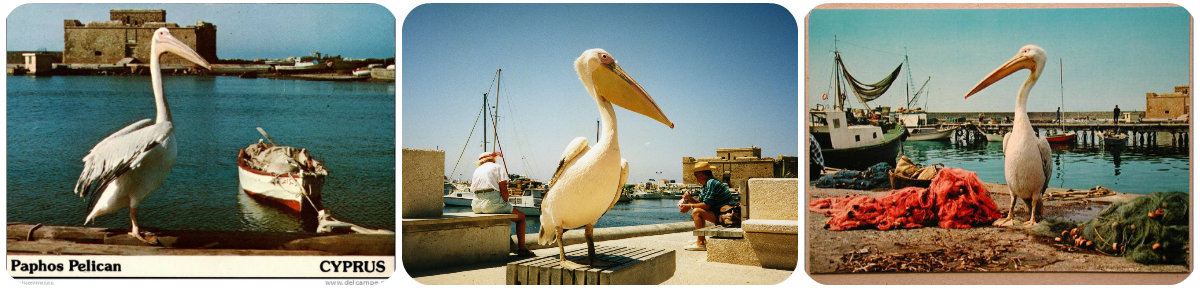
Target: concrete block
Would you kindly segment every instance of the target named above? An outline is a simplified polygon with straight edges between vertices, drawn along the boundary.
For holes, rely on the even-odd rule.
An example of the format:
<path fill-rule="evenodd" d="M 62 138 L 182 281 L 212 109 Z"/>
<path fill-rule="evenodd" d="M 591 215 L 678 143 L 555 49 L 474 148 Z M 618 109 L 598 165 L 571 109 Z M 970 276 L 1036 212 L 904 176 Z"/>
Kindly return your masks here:
<path fill-rule="evenodd" d="M 707 248 L 707 261 L 732 264 L 754 266 L 759 266 L 760 263 L 756 254 L 747 252 L 753 251 L 751 244 L 746 238 L 706 238 Z"/>
<path fill-rule="evenodd" d="M 798 178 L 755 178 L 749 180 L 749 191 L 747 191 L 749 200 L 749 214 L 752 219 L 779 220 L 789 220 L 794 221 L 798 220 Z"/>
<path fill-rule="evenodd" d="M 798 221 L 776 220 L 766 220 L 752 219 L 742 223 L 742 227 L 745 232 L 745 238 L 750 244 L 762 267 L 779 269 L 794 270 L 797 264 L 798 256 Z"/>
<path fill-rule="evenodd" d="M 467 265 L 485 262 L 503 262 L 508 255 L 509 243 L 510 219 L 514 214 L 492 214 L 450 213 L 438 218 L 414 219 L 406 218 L 402 220 L 402 259 L 405 269 L 415 271 L 446 267 Z"/>
<path fill-rule="evenodd" d="M 402 213 L 401 218 L 431 218 L 442 215 L 443 202 L 442 198 L 444 165 L 444 151 L 437 150 L 410 149 L 406 148 L 402 150 Z"/>
<path fill-rule="evenodd" d="M 562 267 L 557 254 L 531 258 L 508 263 L 506 267 L 506 285 L 641 285 L 658 284 L 670 279 L 675 273 L 676 263 L 675 250 L 608 246 L 595 246 L 597 260 L 613 262 L 615 265 L 604 267 L 591 267 L 573 270 Z M 566 251 L 565 256 L 568 260 L 580 263 L 587 258 L 586 248 L 582 247 L 577 249 Z"/>

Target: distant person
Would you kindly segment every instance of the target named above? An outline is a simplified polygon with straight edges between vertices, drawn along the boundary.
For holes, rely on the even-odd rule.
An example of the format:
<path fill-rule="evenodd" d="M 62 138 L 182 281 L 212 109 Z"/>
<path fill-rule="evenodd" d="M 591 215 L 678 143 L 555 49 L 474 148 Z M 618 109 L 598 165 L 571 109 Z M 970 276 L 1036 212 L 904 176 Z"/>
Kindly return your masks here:
<path fill-rule="evenodd" d="M 1056 122 L 1061 123 L 1062 123 L 1061 108 L 1062 107 L 1058 107 L 1057 109 L 1056 107 Z"/>
<path fill-rule="evenodd" d="M 483 152 L 475 163 L 478 167 L 472 175 L 471 189 L 475 195 L 475 199 L 471 203 L 472 211 L 477 214 L 496 214 L 511 213 L 516 215 L 511 221 L 516 222 L 518 245 L 517 255 L 524 257 L 535 255 L 525 246 L 526 215 L 508 203 L 507 173 L 503 173 L 501 166 L 496 163 L 496 158 L 501 158 L 502 154 L 498 152 Z"/>
<path fill-rule="evenodd" d="M 690 210 L 696 229 L 704 228 L 707 222 L 736 226 L 740 226 L 740 213 L 737 208 L 737 203 L 725 185 L 713 177 L 712 170 L 708 162 L 697 162 L 692 169 L 694 175 L 698 183 L 704 183 L 698 195 L 691 195 L 690 192 L 684 194 L 679 205 L 681 213 L 686 213 Z M 706 244 L 704 236 L 698 236 L 697 241 L 686 247 L 685 250 L 692 251 L 706 251 Z"/>
<path fill-rule="evenodd" d="M 1114 122 L 1113 120 L 1114 125 L 1119 123 L 1118 121 L 1121 111 L 1118 104 L 1114 106 L 1113 118 Z"/>

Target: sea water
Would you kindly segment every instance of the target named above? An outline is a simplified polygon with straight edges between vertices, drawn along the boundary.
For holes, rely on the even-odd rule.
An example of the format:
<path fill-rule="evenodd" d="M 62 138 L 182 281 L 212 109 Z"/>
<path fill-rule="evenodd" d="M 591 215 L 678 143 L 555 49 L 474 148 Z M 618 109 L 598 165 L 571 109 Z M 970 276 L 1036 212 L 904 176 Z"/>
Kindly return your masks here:
<path fill-rule="evenodd" d="M 1187 154 L 1163 153 L 1167 148 L 1151 151 L 1136 149 L 1106 149 L 1102 146 L 1052 145 L 1052 177 L 1049 182 L 1050 187 L 1089 189 L 1098 185 L 1123 193 L 1143 194 L 1172 191 L 1189 192 L 1189 158 Z M 985 145 L 956 145 L 950 142 L 940 141 L 905 141 L 903 145 L 904 153 L 915 162 L 926 165 L 940 163 L 946 166 L 974 171 L 984 182 L 1004 183 L 1004 158 L 1001 142 L 990 142 Z"/>
<path fill-rule="evenodd" d="M 618 202 L 606 213 L 600 218 L 594 227 L 599 228 L 608 227 L 631 226 L 653 224 L 681 222 L 688 222 L 692 221 L 690 214 L 680 212 L 677 204 L 680 199 L 635 199 L 629 202 Z M 540 226 L 539 215 L 527 216 L 526 233 L 537 233 Z M 445 213 L 462 212 L 471 212 L 471 207 L 451 206 L 445 206 L 443 210 Z M 511 225 L 510 232 L 515 235 L 516 231 L 516 225 Z"/>
<path fill-rule="evenodd" d="M 278 144 L 306 148 L 330 171 L 323 190 L 323 204 L 338 219 L 368 227 L 395 230 L 395 89 L 393 83 L 343 82 L 322 82 L 217 76 L 166 76 L 163 85 L 173 118 L 178 157 L 165 183 L 139 206 L 139 225 L 154 228 L 188 230 L 300 231 L 298 218 L 254 201 L 239 192 L 236 161 L 238 150 L 263 138 L 254 128 L 262 126 Z M 81 225 L 86 215 L 86 200 L 71 193 L 83 166 L 81 159 L 99 140 L 136 121 L 155 117 L 155 105 L 149 76 L 63 76 L 41 77 L 7 76 L 7 111 L 7 221 L 56 225 Z M 130 225 L 127 209 L 97 218 L 90 226 L 124 228 Z"/>

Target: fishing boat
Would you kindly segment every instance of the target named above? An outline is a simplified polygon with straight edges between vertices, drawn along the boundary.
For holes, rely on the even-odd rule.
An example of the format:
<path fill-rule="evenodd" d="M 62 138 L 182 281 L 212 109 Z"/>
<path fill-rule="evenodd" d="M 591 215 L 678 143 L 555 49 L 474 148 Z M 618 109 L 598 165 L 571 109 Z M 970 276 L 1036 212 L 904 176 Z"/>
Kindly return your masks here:
<path fill-rule="evenodd" d="M 274 205 L 288 212 L 304 215 L 316 215 L 317 211 L 323 209 L 321 203 L 321 192 L 328 172 L 322 163 L 312 157 L 306 149 L 277 145 L 259 128 L 270 144 L 259 141 L 239 151 L 238 162 L 239 187 L 245 193 L 258 201 Z"/>
<path fill-rule="evenodd" d="M 326 67 L 322 64 L 316 60 L 311 61 L 298 61 L 291 65 L 276 65 L 275 67 L 276 71 L 281 73 L 294 72 L 310 72 L 320 70 Z"/>
<path fill-rule="evenodd" d="M 895 68 L 892 73 L 877 83 L 861 83 L 846 70 L 842 58 L 835 45 L 834 56 L 834 108 L 827 110 L 820 107 L 809 109 L 810 122 L 809 133 L 819 144 L 826 167 L 863 170 L 880 162 L 884 162 L 894 166 L 903 140 L 910 135 L 904 127 L 890 127 L 884 124 L 877 125 L 859 124 L 849 121 L 845 106 L 848 90 L 854 93 L 863 105 L 882 96 L 898 76 L 903 63 Z"/>

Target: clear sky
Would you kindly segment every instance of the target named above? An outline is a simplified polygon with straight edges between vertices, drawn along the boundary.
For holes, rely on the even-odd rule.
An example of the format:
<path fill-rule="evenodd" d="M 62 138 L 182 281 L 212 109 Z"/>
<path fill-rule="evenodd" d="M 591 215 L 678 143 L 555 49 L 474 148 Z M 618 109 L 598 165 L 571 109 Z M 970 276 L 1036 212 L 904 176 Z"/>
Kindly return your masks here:
<path fill-rule="evenodd" d="M 881 79 L 903 60 L 906 46 L 915 87 L 930 76 L 928 111 L 1013 111 L 1018 88 L 1027 77 L 1028 72 L 1018 72 L 964 101 L 963 95 L 985 76 L 1015 55 L 1024 44 L 1034 44 L 1045 48 L 1049 62 L 1028 101 L 1029 111 L 1054 111 L 1064 101 L 1064 111 L 1107 111 L 1118 105 L 1125 110 L 1145 110 L 1145 92 L 1173 92 L 1173 86 L 1189 84 L 1190 20 L 1188 11 L 1178 7 L 1155 8 L 1027 9 L 813 10 L 809 16 L 808 37 L 808 83 L 806 95 L 809 107 L 819 103 L 830 105 L 832 100 L 822 101 L 821 94 L 829 90 L 833 60 L 834 38 L 848 70 L 862 81 L 872 83 Z M 871 104 L 896 107 L 903 106 L 908 73 L 906 68 L 887 94 Z M 850 95 L 853 106 L 859 109 L 862 105 Z M 1060 72 L 1062 76 L 1062 98 L 1059 83 Z M 1061 57 L 1064 69 L 1058 69 Z"/>
<path fill-rule="evenodd" d="M 475 157 L 482 152 L 480 126 L 466 143 L 481 105 L 483 93 L 489 89 L 498 68 L 503 69 L 500 97 L 500 137 L 511 173 L 531 175 L 534 179 L 549 180 L 566 145 L 575 137 L 586 136 L 594 145 L 599 111 L 581 83 L 573 67 L 573 61 L 586 49 L 602 48 L 611 53 L 625 71 L 638 81 L 677 127 L 673 129 L 641 115 L 617 107 L 619 143 L 623 157 L 630 162 L 630 183 L 663 178 L 680 180 L 682 157 L 713 157 L 717 148 L 760 146 L 764 157 L 797 156 L 798 60 L 798 27 L 795 19 L 785 8 L 774 5 L 587 5 L 573 4 L 515 5 L 438 4 L 416 7 L 402 23 L 402 147 L 409 148 L 446 150 L 446 176 L 469 181 Z M 454 167 L 465 144 L 462 160 Z"/>
<path fill-rule="evenodd" d="M 351 58 L 387 58 L 395 56 L 396 19 L 387 8 L 374 4 L 155 4 L 133 3 L 129 4 L 26 4 L 13 8 L 7 18 L 7 51 L 38 50 L 63 51 L 63 19 L 75 19 L 84 23 L 109 20 L 109 9 L 166 9 L 166 20 L 183 26 L 194 25 L 198 20 L 213 23 L 217 28 L 217 56 L 222 59 L 286 58 L 292 56 L 305 56 L 314 51 Z"/>

